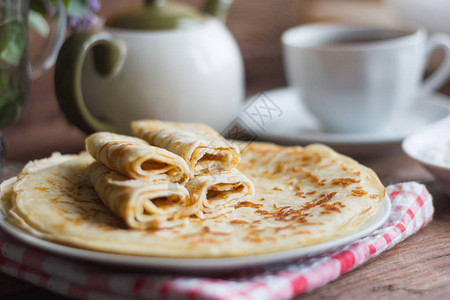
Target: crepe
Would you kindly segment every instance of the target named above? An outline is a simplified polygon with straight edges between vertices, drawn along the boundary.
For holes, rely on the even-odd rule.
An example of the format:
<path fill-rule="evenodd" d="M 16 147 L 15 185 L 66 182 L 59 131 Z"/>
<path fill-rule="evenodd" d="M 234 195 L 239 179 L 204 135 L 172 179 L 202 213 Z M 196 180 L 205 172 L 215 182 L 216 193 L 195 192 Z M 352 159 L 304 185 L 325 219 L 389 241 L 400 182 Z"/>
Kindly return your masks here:
<path fill-rule="evenodd" d="M 56 242 L 82 248 L 107 252 L 158 257 L 226 257 L 262 254 L 298 248 L 324 242 L 358 230 L 372 216 L 379 210 L 385 192 L 383 186 L 374 172 L 351 159 L 337 153 L 325 146 L 313 145 L 305 147 L 283 147 L 272 144 L 253 142 L 242 151 L 242 159 L 237 168 L 255 184 L 255 195 L 235 205 L 234 209 L 213 218 L 201 219 L 195 216 L 183 218 L 184 222 L 174 227 L 155 230 L 139 230 L 129 229 L 124 222 L 105 206 L 85 176 L 87 166 L 94 160 L 87 154 L 56 156 L 28 164 L 17 179 L 1 187 L 0 203 L 8 219 L 16 225 L 36 236 Z"/>
<path fill-rule="evenodd" d="M 87 173 L 94 188 L 105 205 L 114 213 L 126 222 L 130 228 L 139 229 L 150 229 L 166 227 L 172 227 L 181 223 L 180 218 L 193 213 L 185 209 L 189 202 L 189 194 L 185 187 L 179 184 L 171 182 L 170 178 L 165 174 L 149 177 L 145 177 L 137 179 L 130 179 L 112 170 L 100 163 L 95 162 L 87 167 Z"/>
<path fill-rule="evenodd" d="M 255 193 L 255 189 L 252 182 L 237 169 L 233 167 L 233 169 L 219 173 L 213 176 L 209 175 L 201 175 L 197 176 L 187 183 L 186 186 L 191 196 L 191 201 L 193 204 L 195 214 L 200 218 L 212 218 L 233 210 L 235 205 L 239 202 L 245 201 L 251 199 Z"/>
<path fill-rule="evenodd" d="M 194 174 L 205 174 L 215 173 L 230 169 L 234 167 L 238 164 L 240 155 L 239 148 L 235 145 L 227 141 L 214 130 L 207 125 L 192 123 L 179 123 L 165 122 L 154 120 L 144 120 L 132 122 L 132 129 L 137 136 L 145 140 L 152 145 L 166 149 L 184 158 L 190 167 Z"/>
<path fill-rule="evenodd" d="M 185 183 L 190 179 L 191 173 L 187 164 L 181 157 L 171 152 L 161 148 L 152 146 L 143 140 L 137 138 L 105 132 L 98 132 L 87 137 L 86 142 L 86 150 L 98 161 L 121 174 L 132 178 L 149 177 L 157 175 L 165 174 L 169 175 L 174 182 Z"/>

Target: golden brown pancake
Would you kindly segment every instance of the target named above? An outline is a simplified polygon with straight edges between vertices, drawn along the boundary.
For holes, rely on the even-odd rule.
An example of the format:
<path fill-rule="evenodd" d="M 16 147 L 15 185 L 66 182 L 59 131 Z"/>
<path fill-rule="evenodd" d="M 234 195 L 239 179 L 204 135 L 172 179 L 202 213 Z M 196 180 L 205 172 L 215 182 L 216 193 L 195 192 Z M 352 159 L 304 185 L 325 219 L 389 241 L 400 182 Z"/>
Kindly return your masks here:
<path fill-rule="evenodd" d="M 283 147 L 272 144 L 254 142 L 241 152 L 242 157 L 238 169 L 252 181 L 256 191 L 254 196 L 241 201 L 231 210 L 209 219 L 201 219 L 196 216 L 182 218 L 183 222 L 172 227 L 155 230 L 143 230 L 129 229 L 124 222 L 105 206 L 87 179 L 85 168 L 94 161 L 87 153 L 77 155 L 55 155 L 50 158 L 29 163 L 17 178 L 4 183 L 1 188 L 1 207 L 7 217 L 17 226 L 36 236 L 56 242 L 82 248 L 106 252 L 165 257 L 225 257 L 261 254 L 298 248 L 324 242 L 358 230 L 380 207 L 385 191 L 376 174 L 371 170 L 323 145 L 313 145 L 306 147 Z"/>
<path fill-rule="evenodd" d="M 199 175 L 189 181 L 186 185 L 191 197 L 191 201 L 194 208 L 195 215 L 200 218 L 212 218 L 233 210 L 235 205 L 239 203 L 253 198 L 255 191 L 253 183 L 237 169 L 233 167 L 233 169 L 212 175 Z"/>
<path fill-rule="evenodd" d="M 86 168 L 90 181 L 103 203 L 115 214 L 124 220 L 127 225 L 131 228 L 138 229 L 153 229 L 165 227 L 172 227 L 180 223 L 180 218 L 191 215 L 194 213 L 190 204 L 190 197 L 189 193 L 185 187 L 177 183 L 172 182 L 169 176 L 165 174 L 157 175 L 135 179 L 128 178 L 110 169 L 99 162 L 94 162 Z"/>
<path fill-rule="evenodd" d="M 161 148 L 152 146 L 143 140 L 133 137 L 106 132 L 98 132 L 88 136 L 85 143 L 87 151 L 98 161 L 127 177 L 134 178 L 146 177 L 164 174 L 170 176 L 171 180 L 175 182 L 184 183 L 188 181 L 192 175 L 186 162 L 179 156 L 171 152 Z"/>
<path fill-rule="evenodd" d="M 152 145 L 166 149 L 184 158 L 190 167 L 194 174 L 210 174 L 219 172 L 233 168 L 239 163 L 239 148 L 235 145 L 227 141 L 209 126 L 203 124 L 191 123 L 181 123 L 167 122 L 152 120 L 132 121 L 132 129 L 137 136 L 145 140 Z"/>

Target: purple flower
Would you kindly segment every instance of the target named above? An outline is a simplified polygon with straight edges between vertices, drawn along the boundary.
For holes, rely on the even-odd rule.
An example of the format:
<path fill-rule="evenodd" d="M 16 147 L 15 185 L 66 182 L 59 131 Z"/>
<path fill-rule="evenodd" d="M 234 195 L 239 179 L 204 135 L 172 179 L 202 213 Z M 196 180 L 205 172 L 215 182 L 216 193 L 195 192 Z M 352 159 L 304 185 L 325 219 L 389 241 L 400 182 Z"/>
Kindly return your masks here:
<path fill-rule="evenodd" d="M 68 21 L 69 27 L 74 31 L 79 31 L 86 30 L 99 25 L 101 23 L 101 19 L 94 13 L 100 9 L 101 5 L 100 0 L 86 0 L 87 7 L 87 11 L 83 16 L 79 17 L 69 16 Z"/>
<path fill-rule="evenodd" d="M 89 6 L 90 11 L 96 12 L 101 8 L 101 4 L 99 0 L 88 0 L 87 2 L 88 8 Z"/>

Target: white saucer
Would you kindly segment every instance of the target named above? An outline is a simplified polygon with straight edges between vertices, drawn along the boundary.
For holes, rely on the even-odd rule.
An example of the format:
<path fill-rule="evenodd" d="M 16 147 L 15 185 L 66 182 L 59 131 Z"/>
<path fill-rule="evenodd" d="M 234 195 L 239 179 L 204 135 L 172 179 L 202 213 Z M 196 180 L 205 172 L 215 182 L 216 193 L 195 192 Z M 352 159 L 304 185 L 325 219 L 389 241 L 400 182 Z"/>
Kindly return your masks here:
<path fill-rule="evenodd" d="M 238 118 L 249 128 L 257 139 L 264 140 L 286 145 L 304 145 L 312 143 L 322 143 L 327 144 L 340 152 L 351 155 L 370 155 L 383 153 L 394 150 L 399 150 L 401 141 L 408 135 L 420 129 L 425 126 L 442 120 L 450 115 L 450 97 L 442 94 L 432 94 L 426 99 L 420 100 L 407 111 L 378 132 L 364 133 L 338 133 L 325 131 L 315 117 L 309 113 L 298 98 L 294 90 L 286 87 L 264 92 L 249 98 L 245 107 Z"/>

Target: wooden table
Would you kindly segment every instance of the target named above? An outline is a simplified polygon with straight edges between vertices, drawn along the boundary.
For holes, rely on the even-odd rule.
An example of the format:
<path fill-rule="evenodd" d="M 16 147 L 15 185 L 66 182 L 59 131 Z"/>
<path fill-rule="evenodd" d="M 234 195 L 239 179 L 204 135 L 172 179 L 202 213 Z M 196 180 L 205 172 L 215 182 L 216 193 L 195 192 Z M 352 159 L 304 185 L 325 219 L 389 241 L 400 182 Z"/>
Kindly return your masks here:
<path fill-rule="evenodd" d="M 425 183 L 434 197 L 435 213 L 434 220 L 426 227 L 397 246 L 326 286 L 301 296 L 302 299 L 449 299 L 450 291 L 450 198 L 444 194 L 439 184 L 424 169 L 399 151 L 382 157 L 361 160 L 360 162 L 374 169 L 378 174 L 385 185 L 412 180 Z M 297 16 L 299 1 L 288 0 L 266 1 L 264 5 L 253 6 L 261 1 L 242 1 L 236 2 L 231 12 L 229 25 L 236 37 L 243 53 L 246 66 L 248 95 L 264 90 L 284 85 L 279 35 L 287 28 L 297 24 L 299 20 Z M 50 72 L 33 83 L 31 100 L 18 122 L 4 131 L 4 135 L 9 142 L 8 163 L 9 170 L 2 177 L 13 175 L 26 161 L 47 156 L 52 152 L 74 153 L 83 149 L 84 134 L 66 123 L 56 104 L 52 82 L 54 73 Z M 65 299 L 59 296 L 8 276 L 0 274 L 0 299 Z M 105 14 L 131 2 L 138 3 L 140 0 L 126 1 L 110 0 L 104 10 Z M 450 96 L 450 83 L 442 91 Z M 275 24 L 267 20 L 279 20 Z M 190 1 L 199 4 L 199 0 Z"/>

